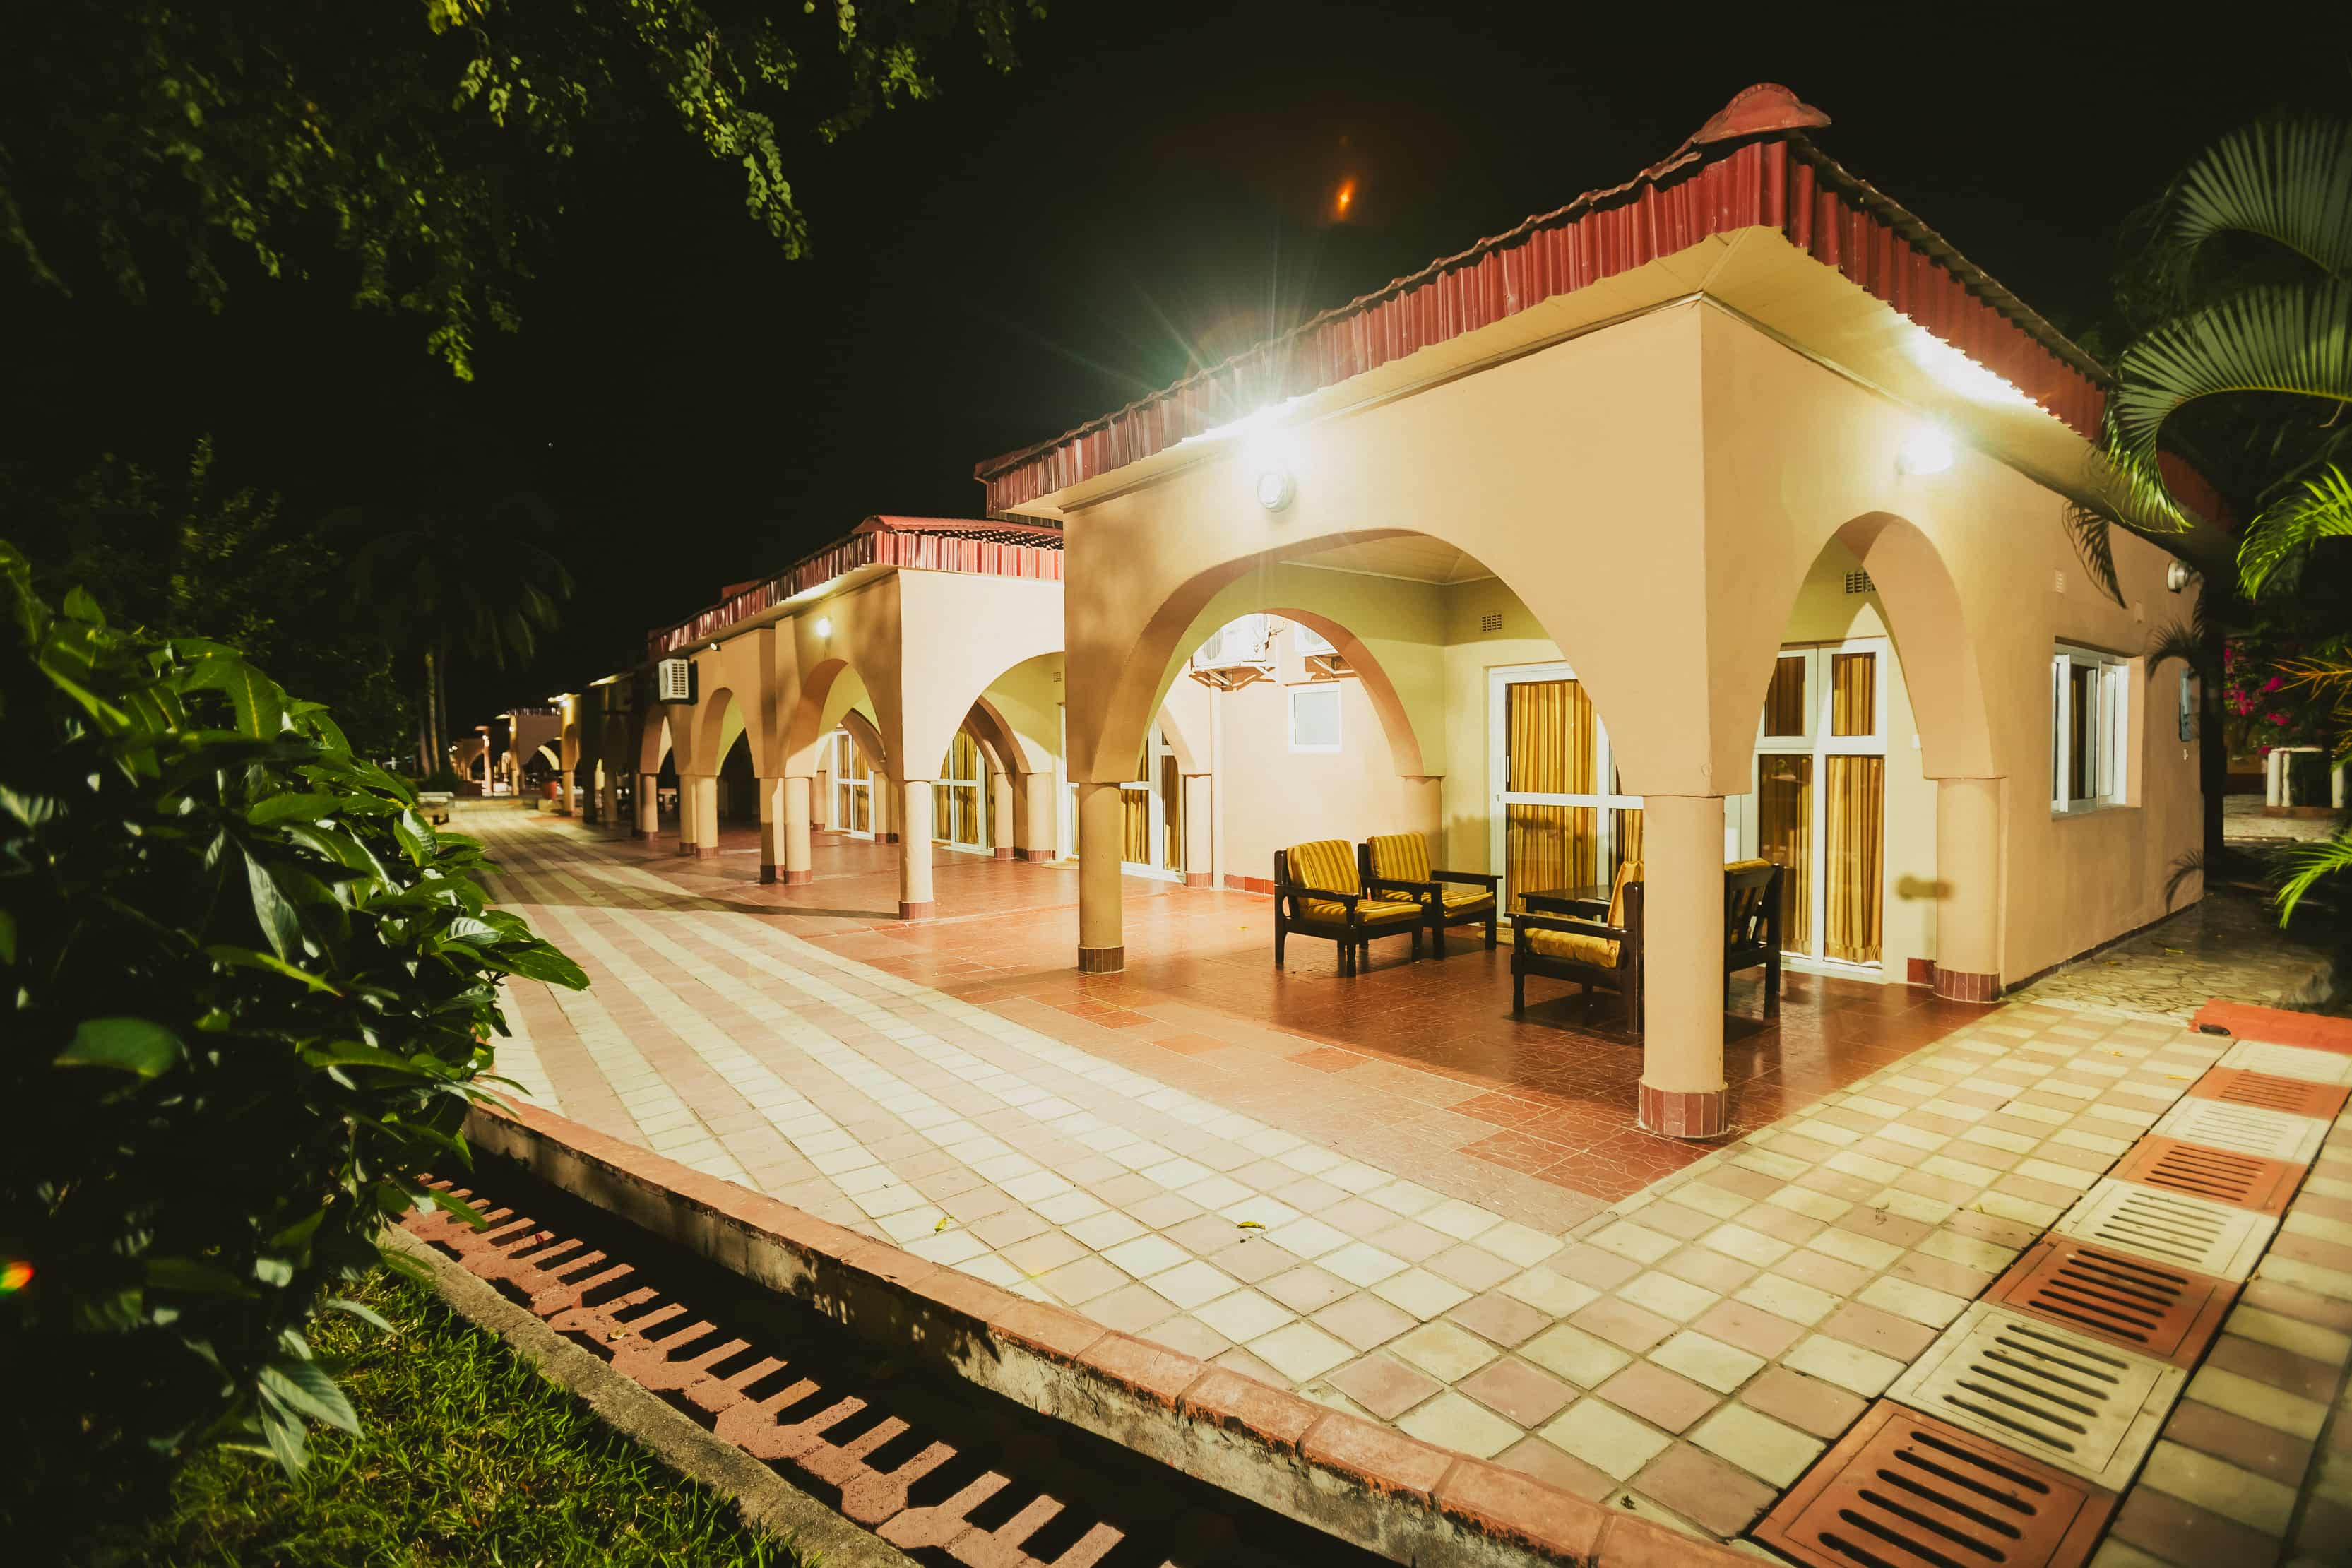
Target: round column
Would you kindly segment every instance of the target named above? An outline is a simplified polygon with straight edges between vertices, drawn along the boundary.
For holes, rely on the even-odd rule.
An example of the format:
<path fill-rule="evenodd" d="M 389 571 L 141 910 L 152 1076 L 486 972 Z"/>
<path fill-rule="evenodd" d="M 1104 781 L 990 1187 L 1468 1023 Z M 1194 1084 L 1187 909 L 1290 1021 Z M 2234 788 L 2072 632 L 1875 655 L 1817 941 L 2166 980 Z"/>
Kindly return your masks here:
<path fill-rule="evenodd" d="M 804 885 L 812 880 L 811 812 L 812 782 L 809 777 L 788 775 L 782 780 L 782 880 L 788 885 Z"/>
<path fill-rule="evenodd" d="M 1119 973 L 1124 967 L 1121 861 L 1124 850 L 1124 816 L 1120 787 L 1115 784 L 1082 783 L 1076 785 L 1080 892 L 1078 971 L 1088 973 Z"/>
<path fill-rule="evenodd" d="M 900 920 L 928 919 L 937 913 L 932 878 L 931 787 L 929 781 L 909 780 L 901 784 L 902 829 L 899 835 L 901 883 L 898 911 Z"/>
<path fill-rule="evenodd" d="M 718 780 L 716 775 L 697 775 L 693 780 L 693 852 L 697 858 L 715 858 L 719 853 L 719 841 Z"/>
<path fill-rule="evenodd" d="M 658 832 L 658 776 L 653 773 L 640 773 L 638 777 L 632 837 L 638 839 L 651 839 Z"/>
<path fill-rule="evenodd" d="M 991 837 L 993 857 L 998 859 L 1012 859 L 1015 855 L 1016 824 L 1015 801 L 1010 773 L 992 773 L 987 775 L 987 784 L 990 794 L 992 816 Z"/>
<path fill-rule="evenodd" d="M 1643 1030 L 1643 1069 L 1639 1087 L 1640 1122 L 1647 1131 L 1681 1138 L 1713 1138 L 1728 1131 L 1724 1059 L 1724 965 L 1723 802 L 1720 796 L 1650 796 L 1643 801 L 1643 933 L 1640 984 Z"/>
<path fill-rule="evenodd" d="M 779 880 L 782 852 L 782 827 L 780 798 L 783 781 L 780 778 L 760 777 L 755 782 L 761 845 L 760 882 L 770 885 Z"/>
<path fill-rule="evenodd" d="M 1937 926 L 1934 990 L 1938 996 L 1967 1003 L 1991 1004 L 2001 996 L 1999 926 L 2003 779 L 1944 778 L 1937 780 Z"/>

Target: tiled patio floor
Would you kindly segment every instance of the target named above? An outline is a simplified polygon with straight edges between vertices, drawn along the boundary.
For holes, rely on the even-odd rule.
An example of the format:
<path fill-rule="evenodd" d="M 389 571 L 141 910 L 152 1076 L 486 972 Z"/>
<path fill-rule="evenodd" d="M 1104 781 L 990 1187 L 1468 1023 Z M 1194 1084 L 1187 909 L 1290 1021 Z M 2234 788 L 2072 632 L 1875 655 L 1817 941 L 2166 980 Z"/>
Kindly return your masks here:
<path fill-rule="evenodd" d="M 1265 900 L 1129 882 L 1127 974 L 1083 980 L 1071 972 L 1074 879 L 1053 868 L 941 858 L 940 922 L 897 925 L 890 849 L 827 841 L 811 887 L 760 888 L 754 849 L 698 863 L 558 819 L 486 812 L 465 819 L 504 863 L 499 893 L 596 978 L 586 994 L 517 987 L 521 1037 L 507 1066 L 550 1109 L 1014 1289 L 1071 1305 L 1104 1322 L 1709 1534 L 1738 1533 L 2174 1100 L 2219 1050 L 2177 1023 L 2032 1005 L 1966 1010 L 1910 989 L 1794 979 L 1778 1027 L 1743 1025 L 1728 1056 L 1745 1139 L 1714 1150 L 1654 1139 L 1630 1125 L 1639 1048 L 1601 1030 L 1570 1028 L 1576 1003 L 1551 999 L 1515 1024 L 1503 958 L 1473 946 L 1441 963 L 1387 958 L 1350 983 L 1303 942 L 1287 973 L 1270 969 Z"/>

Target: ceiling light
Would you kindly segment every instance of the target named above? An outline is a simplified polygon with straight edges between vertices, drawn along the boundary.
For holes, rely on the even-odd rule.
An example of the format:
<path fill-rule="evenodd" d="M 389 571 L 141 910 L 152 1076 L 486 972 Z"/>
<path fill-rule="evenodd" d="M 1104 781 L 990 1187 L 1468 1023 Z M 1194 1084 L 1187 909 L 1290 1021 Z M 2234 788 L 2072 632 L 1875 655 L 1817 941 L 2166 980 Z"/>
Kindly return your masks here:
<path fill-rule="evenodd" d="M 1905 439 L 1896 454 L 1895 466 L 1898 472 L 1913 476 L 1938 473 L 1950 468 L 1954 458 L 1953 444 L 1949 436 L 1941 430 L 1930 427 L 1916 431 Z"/>

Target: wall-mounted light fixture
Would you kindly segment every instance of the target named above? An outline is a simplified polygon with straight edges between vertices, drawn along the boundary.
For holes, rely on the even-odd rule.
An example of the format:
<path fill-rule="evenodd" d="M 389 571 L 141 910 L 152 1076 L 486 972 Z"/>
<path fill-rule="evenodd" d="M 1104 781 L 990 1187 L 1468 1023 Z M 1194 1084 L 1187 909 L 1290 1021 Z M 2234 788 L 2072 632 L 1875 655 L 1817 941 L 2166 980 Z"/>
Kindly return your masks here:
<path fill-rule="evenodd" d="M 1294 498 L 1296 488 L 1292 475 L 1284 468 L 1271 468 L 1259 471 L 1255 480 L 1255 495 L 1261 506 L 1269 510 L 1277 512 L 1287 507 Z"/>
<path fill-rule="evenodd" d="M 821 616 L 814 622 L 814 628 L 816 636 L 822 638 L 829 637 L 832 631 L 832 623 L 829 617 Z"/>
<path fill-rule="evenodd" d="M 2176 559 L 2168 564 L 2166 582 L 2168 590 L 2177 595 L 2185 591 L 2194 574 L 2192 571 L 2185 563 Z"/>
<path fill-rule="evenodd" d="M 1937 473 L 1949 469 L 1954 459 L 1953 443 L 1947 433 L 1933 427 L 1924 427 L 1906 437 L 1896 454 L 1895 466 L 1899 473 L 1916 476 Z"/>

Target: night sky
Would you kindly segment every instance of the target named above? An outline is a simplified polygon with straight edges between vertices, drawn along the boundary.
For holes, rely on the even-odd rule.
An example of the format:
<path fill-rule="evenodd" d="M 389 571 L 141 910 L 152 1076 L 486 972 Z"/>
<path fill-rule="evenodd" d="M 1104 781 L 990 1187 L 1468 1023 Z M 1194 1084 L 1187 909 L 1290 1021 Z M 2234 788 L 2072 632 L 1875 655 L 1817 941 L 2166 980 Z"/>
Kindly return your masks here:
<path fill-rule="evenodd" d="M 1321 310 L 1658 160 L 1748 83 L 1781 80 L 1836 121 L 1816 139 L 2062 325 L 2079 331 L 2101 312 L 2116 224 L 2218 132 L 2276 103 L 2352 104 L 2352 52 L 2339 6 L 1751 5 L 1720 15 L 1670 5 L 1406 6 L 1055 0 L 1007 78 L 950 60 L 936 101 L 890 113 L 832 148 L 804 143 L 792 172 L 814 238 L 812 257 L 786 263 L 742 214 L 739 185 L 677 137 L 654 138 L 627 165 L 597 167 L 523 297 L 524 332 L 484 343 L 476 384 L 459 387 L 425 357 L 416 323 L 353 316 L 334 287 L 244 283 L 226 317 L 85 301 L 15 324 L 5 397 L 10 458 L 74 473 L 110 449 L 173 467 L 195 433 L 215 431 L 226 468 L 315 508 L 364 498 L 456 431 L 542 489 L 564 513 L 579 588 L 565 629 L 534 671 L 465 675 L 451 690 L 456 728 L 625 665 L 649 626 L 677 619 L 878 512 L 973 515 L 975 460 L 1046 438 Z M 1334 192 L 1354 181 L 1349 221 L 1329 222 Z"/>

